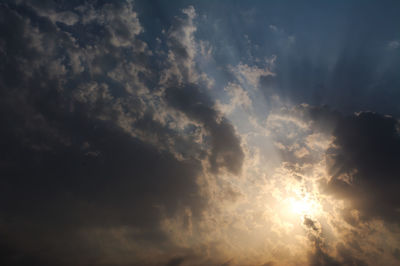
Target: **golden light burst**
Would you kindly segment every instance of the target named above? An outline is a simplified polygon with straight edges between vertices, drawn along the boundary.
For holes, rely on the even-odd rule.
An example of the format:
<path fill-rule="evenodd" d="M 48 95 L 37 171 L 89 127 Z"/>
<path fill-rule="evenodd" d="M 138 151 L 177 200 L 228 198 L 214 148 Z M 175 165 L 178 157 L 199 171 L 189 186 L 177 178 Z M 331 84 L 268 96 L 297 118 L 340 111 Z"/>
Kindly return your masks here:
<path fill-rule="evenodd" d="M 322 211 L 322 207 L 317 197 L 311 193 L 295 193 L 295 195 L 291 197 L 288 198 L 287 202 L 289 211 L 292 213 L 301 217 L 307 216 L 311 217 L 315 217 L 320 215 Z"/>

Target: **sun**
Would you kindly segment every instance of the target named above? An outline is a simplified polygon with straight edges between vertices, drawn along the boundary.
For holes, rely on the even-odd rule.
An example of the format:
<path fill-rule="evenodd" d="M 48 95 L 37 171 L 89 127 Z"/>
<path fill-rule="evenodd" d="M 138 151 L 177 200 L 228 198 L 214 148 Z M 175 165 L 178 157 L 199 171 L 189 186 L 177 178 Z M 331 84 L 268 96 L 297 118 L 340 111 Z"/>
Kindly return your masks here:
<path fill-rule="evenodd" d="M 289 204 L 291 212 L 298 215 L 305 216 L 313 216 L 317 215 L 320 209 L 320 205 L 319 202 L 308 195 L 302 197 L 300 196 L 293 197 L 289 198 Z"/>
<path fill-rule="evenodd" d="M 290 198 L 291 209 L 294 213 L 301 214 L 307 214 L 311 212 L 312 212 L 312 204 L 305 199 L 300 199 Z"/>

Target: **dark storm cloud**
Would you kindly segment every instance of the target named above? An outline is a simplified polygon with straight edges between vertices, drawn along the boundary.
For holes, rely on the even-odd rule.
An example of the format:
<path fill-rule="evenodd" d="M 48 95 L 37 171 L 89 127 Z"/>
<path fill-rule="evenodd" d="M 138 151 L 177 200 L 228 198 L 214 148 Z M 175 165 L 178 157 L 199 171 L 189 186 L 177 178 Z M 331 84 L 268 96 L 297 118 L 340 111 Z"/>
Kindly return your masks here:
<path fill-rule="evenodd" d="M 171 105 L 187 114 L 190 118 L 203 124 L 206 130 L 210 131 L 210 141 L 212 146 L 210 160 L 211 166 L 214 171 L 217 171 L 219 167 L 225 167 L 234 174 L 238 174 L 241 170 L 244 154 L 240 147 L 240 143 L 236 135 L 233 127 L 227 120 L 222 117 L 219 122 L 219 115 L 212 107 L 212 100 L 195 86 L 189 84 L 189 86 L 174 88 L 168 88 L 166 92 L 166 96 Z"/>
<path fill-rule="evenodd" d="M 161 227 L 161 220 L 175 216 L 190 208 L 193 219 L 199 219 L 208 200 L 201 196 L 197 178 L 203 174 L 202 157 L 197 156 L 200 145 L 153 119 L 155 111 L 139 94 L 140 90 L 151 89 L 149 78 L 159 78 L 147 68 L 152 59 L 146 45 L 136 37 L 143 31 L 130 3 L 118 1 L 112 4 L 93 3 L 78 7 L 71 3 L 42 5 L 38 2 L 26 2 L 22 5 L 0 3 L 0 96 L 0 143 L 1 147 L 0 160 L 0 230 L 2 251 L 0 261 L 3 265 L 70 265 L 95 264 L 102 254 L 81 234 L 97 228 L 128 227 L 128 238 L 138 244 L 166 248 L 172 245 Z M 235 173 L 239 172 L 243 156 L 239 141 L 230 123 L 219 116 L 213 108 L 213 101 L 190 86 L 183 92 L 169 90 L 166 102 L 209 131 L 211 140 L 210 160 L 214 171 L 223 166 Z M 171 142 L 189 155 L 177 160 L 175 149 L 167 150 Z M 147 136 L 157 136 L 156 143 L 137 136 L 135 129 Z M 169 261 L 168 265 L 182 265 L 182 258 Z M 128 122 L 130 131 L 120 124 Z M 68 7 L 73 13 L 64 14 Z"/>
<path fill-rule="evenodd" d="M 330 255 L 324 250 L 323 243 L 318 243 L 318 245 L 316 240 L 315 245 L 315 251 L 309 255 L 309 265 L 314 266 L 367 266 L 368 264 L 364 261 L 353 256 L 352 251 L 345 248 L 343 244 L 339 244 L 336 248 L 337 252 L 337 256 L 334 257 Z"/>
<path fill-rule="evenodd" d="M 398 222 L 400 218 L 398 210 L 400 205 L 400 198 L 398 192 L 400 188 L 400 183 L 398 178 L 400 174 L 400 145 L 399 124 L 397 119 L 370 112 L 363 112 L 356 115 L 345 117 L 339 120 L 334 132 L 335 139 L 332 146 L 328 151 L 330 162 L 329 170 L 332 176 L 328 186 L 329 191 L 352 202 L 354 208 L 360 210 L 363 218 L 381 218 L 389 222 Z"/>
<path fill-rule="evenodd" d="M 363 219 L 378 218 L 388 222 L 398 222 L 400 218 L 398 210 L 400 206 L 400 198 L 397 192 L 400 188 L 400 182 L 398 178 L 400 174 L 400 143 L 399 120 L 394 117 L 372 112 L 361 112 L 351 115 L 344 115 L 327 107 L 318 107 L 302 106 L 297 109 L 302 115 L 312 120 L 311 129 L 317 132 L 323 132 L 334 137 L 329 149 L 326 151 L 328 168 L 330 179 L 325 188 L 327 192 L 332 193 L 341 198 L 349 200 L 353 208 L 359 210 Z M 350 215 L 345 215 L 350 222 Z"/>
<path fill-rule="evenodd" d="M 342 243 L 337 244 L 336 249 L 337 253 L 335 257 L 329 254 L 324 236 L 324 230 L 321 226 L 318 221 L 314 220 L 309 217 L 304 217 L 303 224 L 308 232 L 308 238 L 313 243 L 314 249 L 309 255 L 309 265 L 314 266 L 337 266 L 341 265 L 350 266 L 365 266 L 369 264 L 360 259 L 354 256 L 353 252 L 349 249 L 345 247 Z"/>
<path fill-rule="evenodd" d="M 307 231 L 314 250 L 309 256 L 310 265 L 368 265 L 364 241 L 360 236 L 364 233 L 365 225 L 369 228 L 374 220 L 382 221 L 386 229 L 394 233 L 398 231 L 400 200 L 398 192 L 400 188 L 400 142 L 399 121 L 394 117 L 371 112 L 361 112 L 351 115 L 345 115 L 326 107 L 313 107 L 306 105 L 301 105 L 288 112 L 294 118 L 308 122 L 307 133 L 322 133 L 329 137 L 333 137 L 331 144 L 325 152 L 326 156 L 328 181 L 321 182 L 321 192 L 339 200 L 344 200 L 346 206 L 338 218 L 355 230 L 347 236 L 342 238 L 340 242 L 334 246 L 329 247 L 329 237 L 325 234 L 330 227 L 326 224 L 321 224 L 316 220 L 305 216 L 303 224 Z M 283 153 L 282 159 L 296 165 L 305 163 L 303 158 L 296 158 Z M 371 259 L 377 259 L 379 252 L 385 252 L 377 247 L 377 254 L 367 255 Z M 375 230 L 371 228 L 367 230 Z"/>
<path fill-rule="evenodd" d="M 169 53 L 174 56 L 170 60 L 170 67 L 166 74 L 167 77 L 165 94 L 167 102 L 173 107 L 181 111 L 185 114 L 192 120 L 202 124 L 205 129 L 209 134 L 211 148 L 210 163 L 213 171 L 217 172 L 219 167 L 224 167 L 234 174 L 239 174 L 242 166 L 244 155 L 240 145 L 240 141 L 233 127 L 227 119 L 223 117 L 214 107 L 214 102 L 207 94 L 205 90 L 193 83 L 193 80 L 198 80 L 199 78 L 195 70 L 193 63 L 196 47 L 192 40 L 195 29 L 193 24 L 193 20 L 196 16 L 195 9 L 191 6 L 183 10 L 186 16 L 186 19 L 175 18 L 174 23 L 167 34 Z"/>
<path fill-rule="evenodd" d="M 309 239 L 313 245 L 314 250 L 309 254 L 309 265 L 314 266 L 337 266 L 342 265 L 337 259 L 329 255 L 326 249 L 323 236 L 322 235 L 322 231 L 321 226 L 318 221 L 317 221 L 305 216 L 303 222 L 303 224 L 308 234 Z"/>

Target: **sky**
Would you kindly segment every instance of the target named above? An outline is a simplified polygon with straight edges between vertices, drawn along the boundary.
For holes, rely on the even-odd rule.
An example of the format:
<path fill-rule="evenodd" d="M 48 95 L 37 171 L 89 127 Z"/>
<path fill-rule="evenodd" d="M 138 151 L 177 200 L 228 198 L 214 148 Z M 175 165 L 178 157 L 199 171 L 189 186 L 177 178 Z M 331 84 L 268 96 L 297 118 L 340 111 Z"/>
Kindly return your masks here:
<path fill-rule="evenodd" d="M 0 264 L 18 266 L 71 266 L 293 266 L 297 265 L 328 266 L 400 265 L 400 15 L 400 2 L 386 0 L 308 1 L 270 0 L 266 1 L 190 0 L 185 1 L 137 0 L 132 1 L 2 0 L 0 7 Z"/>

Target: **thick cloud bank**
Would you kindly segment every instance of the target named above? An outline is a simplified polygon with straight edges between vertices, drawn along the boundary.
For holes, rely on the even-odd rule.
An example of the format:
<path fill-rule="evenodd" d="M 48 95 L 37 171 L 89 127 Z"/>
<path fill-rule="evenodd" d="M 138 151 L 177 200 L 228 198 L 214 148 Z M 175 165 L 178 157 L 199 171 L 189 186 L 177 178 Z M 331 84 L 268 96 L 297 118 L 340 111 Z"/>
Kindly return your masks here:
<path fill-rule="evenodd" d="M 19 4 L 5 3 L 0 4 L 1 20 L 0 64 L 1 108 L 1 219 L 2 265 L 56 265 L 102 264 L 108 262 L 96 261 L 102 252 L 109 252 L 112 266 L 126 262 L 118 256 L 119 245 L 109 247 L 107 243 L 89 243 L 97 232 L 108 231 L 102 241 L 120 241 L 116 227 L 125 229 L 128 239 L 134 240 L 136 245 L 167 247 L 172 244 L 161 228 L 162 219 L 189 211 L 192 217 L 198 219 L 208 200 L 202 193 L 198 180 L 208 170 L 217 171 L 223 167 L 236 174 L 240 172 L 243 156 L 239 140 L 232 125 L 214 109 L 212 100 L 205 95 L 201 88 L 185 84 L 190 80 L 175 81 L 175 74 L 166 67 L 163 71 L 172 73 L 168 86 L 180 86 L 179 90 L 171 88 L 165 90 L 156 82 L 163 77 L 148 67 L 153 63 L 152 52 L 137 37 L 143 30 L 131 3 L 118 2 L 76 5 L 65 2 L 69 11 L 63 11 L 64 6 L 53 3 L 29 2 Z M 180 52 L 181 60 L 187 60 L 187 48 L 177 36 L 170 44 L 173 53 Z M 186 21 L 182 18 L 171 31 L 185 31 Z M 182 134 L 179 127 L 197 134 Z M 168 64 L 180 64 L 175 57 Z M 178 260 L 167 265 L 180 265 Z M 187 66 L 180 66 L 184 72 Z"/>
<path fill-rule="evenodd" d="M 400 159 L 400 142 L 399 121 L 389 116 L 383 116 L 375 113 L 367 112 L 362 112 L 350 117 L 345 117 L 339 120 L 338 124 L 334 131 L 335 139 L 332 146 L 328 151 L 329 158 L 331 162 L 329 170 L 332 176 L 332 178 L 328 184 L 329 191 L 351 201 L 355 208 L 361 211 L 362 218 L 366 219 L 376 217 L 384 219 L 386 221 L 395 223 L 399 221 L 400 215 L 398 208 L 400 204 L 400 199 L 398 192 L 400 185 L 399 179 L 400 169 L 399 165 Z"/>

